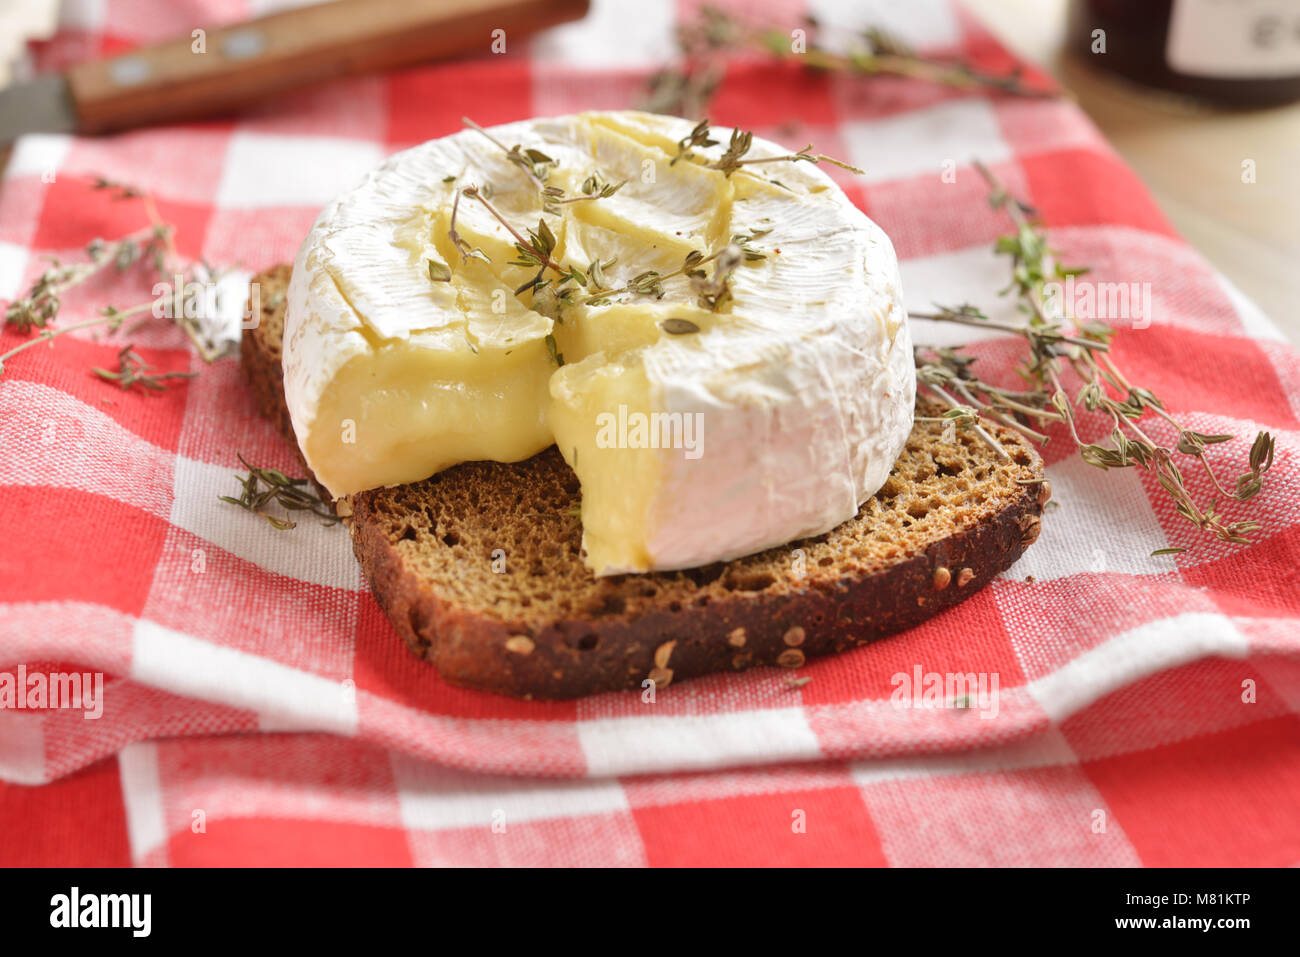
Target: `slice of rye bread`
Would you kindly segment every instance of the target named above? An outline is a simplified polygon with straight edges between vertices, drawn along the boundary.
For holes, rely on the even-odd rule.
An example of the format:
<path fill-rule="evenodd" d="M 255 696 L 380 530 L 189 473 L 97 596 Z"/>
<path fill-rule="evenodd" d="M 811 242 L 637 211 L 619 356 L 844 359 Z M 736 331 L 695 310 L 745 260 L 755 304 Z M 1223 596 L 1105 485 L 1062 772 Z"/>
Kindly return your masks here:
<path fill-rule="evenodd" d="M 579 482 L 554 447 L 520 463 L 465 462 L 420 482 L 350 496 L 352 546 L 375 595 L 404 641 L 452 683 L 521 697 L 566 698 L 641 685 L 649 677 L 661 688 L 676 679 L 767 664 L 797 669 L 810 657 L 851 648 L 915 625 L 971 595 L 1014 562 L 1039 534 L 1041 510 L 1051 494 L 1039 455 L 1013 430 L 990 428 L 1010 457 L 1002 458 L 968 430 L 944 438 L 942 423 L 919 420 L 888 481 L 852 518 L 828 533 L 736 560 L 683 571 L 597 578 L 580 561 Z M 282 265 L 259 276 L 263 321 L 242 338 L 242 365 L 263 412 L 297 448 L 285 405 L 281 366 L 284 296 L 291 268 Z M 923 399 L 917 414 L 935 416 L 942 410 Z"/>

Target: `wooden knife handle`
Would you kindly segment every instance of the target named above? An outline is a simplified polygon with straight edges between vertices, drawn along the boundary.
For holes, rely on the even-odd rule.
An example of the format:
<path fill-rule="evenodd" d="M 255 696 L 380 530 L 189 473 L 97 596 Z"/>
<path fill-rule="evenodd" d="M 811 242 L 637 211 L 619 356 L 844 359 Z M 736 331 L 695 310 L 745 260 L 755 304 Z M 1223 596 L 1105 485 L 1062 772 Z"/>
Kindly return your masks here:
<path fill-rule="evenodd" d="M 498 52 L 503 41 L 507 50 L 538 29 L 585 16 L 589 0 L 338 0 L 330 3 L 286 11 L 252 21 L 204 31 L 203 36 L 188 36 L 105 60 L 76 65 L 66 74 L 82 132 L 97 133 L 154 123 L 181 120 L 234 110 L 266 97 L 337 76 L 380 71 L 458 53 Z"/>

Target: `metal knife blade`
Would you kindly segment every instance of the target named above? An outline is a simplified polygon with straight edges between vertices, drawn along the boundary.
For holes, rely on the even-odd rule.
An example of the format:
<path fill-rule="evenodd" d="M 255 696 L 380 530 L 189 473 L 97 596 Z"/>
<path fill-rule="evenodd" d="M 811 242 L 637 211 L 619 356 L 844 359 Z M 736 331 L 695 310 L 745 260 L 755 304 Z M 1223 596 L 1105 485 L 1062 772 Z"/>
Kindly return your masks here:
<path fill-rule="evenodd" d="M 29 82 L 0 90 L 0 146 L 8 145 L 22 135 L 30 133 L 63 133 L 76 131 L 77 117 L 67 80 L 61 75 L 49 74 L 40 76 Z"/>

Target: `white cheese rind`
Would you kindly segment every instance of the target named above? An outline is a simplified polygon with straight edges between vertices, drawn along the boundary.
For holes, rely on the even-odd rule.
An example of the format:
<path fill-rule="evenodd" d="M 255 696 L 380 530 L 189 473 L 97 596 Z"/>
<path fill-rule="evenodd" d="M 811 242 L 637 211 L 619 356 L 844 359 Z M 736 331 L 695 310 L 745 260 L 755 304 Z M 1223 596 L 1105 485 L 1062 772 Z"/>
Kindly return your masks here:
<path fill-rule="evenodd" d="M 687 162 L 668 162 L 692 125 L 680 119 L 633 113 L 604 113 L 518 123 L 489 131 L 505 144 L 539 148 L 559 161 L 552 180 L 572 195 L 589 172 L 629 183 L 611 198 L 566 206 L 561 217 L 546 217 L 559 239 L 557 259 L 585 268 L 592 257 L 620 253 L 605 285 L 616 286 L 647 267 L 669 271 L 689 249 L 715 250 L 734 233 L 769 232 L 753 242 L 767 258 L 739 268 L 732 279 L 733 302 L 715 314 L 698 308 L 686 279 L 666 280 L 664 300 L 622 294 L 608 304 L 566 307 L 562 326 L 516 305 L 503 331 L 465 315 L 465 297 L 479 295 L 443 235 L 454 188 L 490 182 L 495 206 L 518 228 L 535 226 L 540 213 L 533 184 L 480 134 L 468 130 L 397 155 L 322 213 L 300 252 L 287 299 L 284 369 L 289 411 L 308 462 L 327 487 L 340 494 L 364 487 L 370 465 L 350 473 L 313 458 L 311 435 L 338 425 L 315 421 L 346 365 L 394 348 L 439 350 L 439 368 L 519 370 L 524 391 L 503 401 L 502 414 L 519 417 L 534 399 L 540 339 L 552 330 L 570 364 L 552 374 L 535 403 L 544 413 L 514 430 L 509 442 L 473 446 L 475 457 L 520 459 L 555 440 L 582 482 L 584 535 L 588 564 L 598 575 L 689 567 L 725 560 L 827 531 L 848 518 L 882 485 L 911 431 L 915 378 L 896 258 L 888 239 L 819 168 L 805 162 L 749 166 L 729 177 Z M 635 412 L 699 417 L 697 449 L 591 449 L 597 412 L 618 413 L 599 403 L 625 402 Z M 525 272 L 501 272 L 513 239 L 482 206 L 462 199 L 456 225 L 464 239 L 488 252 L 507 287 Z M 430 254 L 457 269 L 455 283 L 431 283 L 424 270 Z M 667 336 L 658 324 L 669 315 L 690 318 L 701 332 Z M 748 157 L 786 156 L 781 146 L 755 139 Z M 720 155 L 716 147 L 699 152 L 697 163 Z M 515 332 L 533 351 L 502 339 Z M 434 430 L 424 438 L 432 445 L 447 441 Z M 467 359 L 468 339 L 485 347 Z M 488 326 L 492 342 L 476 338 Z"/>

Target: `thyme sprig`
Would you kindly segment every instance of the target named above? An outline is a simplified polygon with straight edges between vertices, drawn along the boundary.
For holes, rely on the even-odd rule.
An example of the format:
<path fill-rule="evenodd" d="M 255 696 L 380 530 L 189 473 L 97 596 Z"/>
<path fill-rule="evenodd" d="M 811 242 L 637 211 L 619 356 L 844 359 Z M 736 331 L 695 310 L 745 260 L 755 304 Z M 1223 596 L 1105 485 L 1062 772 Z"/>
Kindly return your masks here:
<path fill-rule="evenodd" d="M 1041 444 L 1049 437 L 1035 426 L 1062 422 L 1082 460 L 1104 470 L 1132 467 L 1151 472 L 1174 504 L 1176 513 L 1205 533 L 1231 544 L 1249 544 L 1251 534 L 1264 527 L 1256 520 L 1229 520 L 1219 509 L 1220 498 L 1243 502 L 1258 494 L 1274 456 L 1274 438 L 1267 432 L 1259 432 L 1251 445 L 1247 468 L 1230 487 L 1224 485 L 1207 455 L 1208 447 L 1234 440 L 1232 435 L 1201 433 L 1183 426 L 1150 390 L 1131 383 L 1109 353 L 1114 329 L 1101 321 L 1075 323 L 1067 316 L 1052 318 L 1044 306 L 1046 282 L 1086 271 L 1059 265 L 1042 229 L 1033 221 L 1034 209 L 1013 196 L 985 164 L 974 164 L 989 186 L 989 205 L 1009 215 L 1016 232 L 999 239 L 994 250 L 1011 259 L 1011 282 L 1001 293 L 1013 295 L 1026 320 L 1020 324 L 994 322 L 974 306 L 938 307 L 936 312 L 912 313 L 912 317 L 1005 331 L 1024 337 L 1029 353 L 1019 371 L 1031 388 L 1023 391 L 1010 390 L 982 380 L 970 370 L 975 358 L 954 348 L 925 347 L 916 349 L 917 380 L 950 406 L 942 418 L 981 432 L 981 438 L 1005 456 L 1005 450 L 977 424 L 982 418 L 1014 429 Z M 1177 457 L 1193 458 L 1205 473 L 1215 494 L 1207 505 L 1198 503 L 1187 487 Z M 1081 415 L 1096 413 L 1110 419 L 1109 445 L 1082 440 L 1078 427 Z M 1149 434 L 1147 412 L 1173 429 L 1177 437 L 1172 445 L 1163 444 Z M 1082 385 L 1073 396 L 1065 387 L 1065 375 L 1072 372 Z"/>
<path fill-rule="evenodd" d="M 628 294 L 651 296 L 657 299 L 664 297 L 663 281 L 685 275 L 701 295 L 707 292 L 715 298 L 722 294 L 722 286 L 738 264 L 747 257 L 743 250 L 734 243 L 729 243 L 721 248 L 707 255 L 699 250 L 693 250 L 687 254 L 681 267 L 667 273 L 661 273 L 655 270 L 648 270 L 634 276 L 622 287 L 604 290 L 583 300 L 583 304 L 592 305 L 604 304 L 619 295 Z M 727 268 L 722 271 L 720 280 L 717 266 L 712 280 L 701 267 L 725 256 L 728 263 Z"/>
<path fill-rule="evenodd" d="M 54 257 L 25 294 L 5 305 L 3 322 L 24 334 L 36 332 L 35 336 L 0 355 L 0 374 L 6 361 L 29 348 L 78 330 L 101 327 L 108 332 L 116 332 L 127 318 L 155 309 L 153 301 L 122 309 L 108 304 L 94 318 L 56 327 L 51 324 L 59 317 L 66 294 L 109 268 L 121 274 L 141 263 L 157 278 L 171 282 L 180 274 L 188 292 L 190 280 L 201 275 L 210 280 L 219 274 L 202 262 L 182 267 L 174 245 L 175 227 L 162 219 L 152 195 L 134 186 L 95 176 L 89 181 L 89 189 L 108 192 L 114 200 L 140 200 L 150 225 L 114 240 L 93 239 L 85 248 L 86 261 L 67 264 Z M 213 361 L 222 351 L 206 339 L 188 299 L 180 315 L 168 317 L 187 335 L 205 361 Z"/>
<path fill-rule="evenodd" d="M 156 272 L 163 273 L 164 265 L 160 259 L 171 230 L 170 225 L 158 223 L 110 242 L 99 239 L 92 240 L 85 248 L 88 261 L 76 263 L 65 263 L 51 256 L 48 266 L 37 278 L 24 296 L 13 300 L 5 307 L 5 323 L 13 326 L 21 333 L 27 333 L 34 329 L 44 329 L 59 314 L 64 294 L 111 266 L 118 273 L 124 272 L 136 263 L 142 261 L 151 265 Z"/>
<path fill-rule="evenodd" d="M 541 282 L 546 269 L 550 268 L 559 273 L 565 269 L 549 257 L 556 243 L 554 234 L 544 220 L 540 219 L 536 230 L 529 230 L 527 238 L 493 205 L 479 186 L 471 185 L 461 191 L 462 195 L 478 202 L 506 229 L 515 241 L 516 259 L 510 261 L 509 265 L 538 266 L 538 273 L 534 278 L 514 291 L 516 295 L 536 286 Z"/>
<path fill-rule="evenodd" d="M 491 259 L 480 247 L 472 247 L 457 231 L 456 225 L 460 202 L 463 191 L 458 189 L 455 193 L 452 210 L 449 218 L 448 235 L 453 245 L 461 255 L 462 262 L 466 262 L 471 258 L 476 258 L 486 263 L 491 263 Z"/>
<path fill-rule="evenodd" d="M 695 149 L 718 145 L 719 141 L 711 138 L 710 131 L 710 120 L 706 117 L 699 122 L 687 136 L 677 142 L 678 152 L 670 162 L 670 166 L 682 160 L 690 159 L 694 154 Z"/>
<path fill-rule="evenodd" d="M 560 206 L 585 201 L 592 201 L 612 197 L 626 184 L 626 180 L 613 184 L 608 183 L 597 173 L 591 173 L 581 186 L 581 193 L 574 196 L 566 196 L 563 190 L 557 187 L 546 187 L 542 190 L 544 211 L 554 214 L 558 214 Z"/>
<path fill-rule="evenodd" d="M 562 205 L 585 201 L 592 201 L 612 197 L 627 181 L 612 184 L 606 182 L 598 172 L 590 174 L 584 181 L 579 195 L 567 196 L 562 188 L 548 184 L 549 173 L 559 165 L 555 159 L 535 148 L 524 148 L 518 144 L 508 147 L 484 128 L 466 116 L 461 121 L 469 128 L 479 133 L 504 152 L 507 159 L 524 171 L 538 189 L 543 211 L 558 216 Z"/>
<path fill-rule="evenodd" d="M 839 167 L 859 175 L 864 175 L 864 170 L 826 155 L 812 153 L 813 145 L 809 144 L 797 153 L 772 157 L 752 158 L 744 158 L 752 146 L 753 132 L 732 129 L 727 149 L 717 161 L 707 164 L 708 168 L 721 170 L 727 178 L 744 165 L 762 164 L 776 162 L 808 162 L 814 164 L 825 162 Z"/>
<path fill-rule="evenodd" d="M 139 356 L 133 345 L 128 345 L 119 351 L 117 357 L 119 366 L 117 371 L 110 371 L 94 366 L 91 371 L 105 380 L 117 382 L 121 389 L 126 390 L 138 385 L 145 390 L 157 392 L 166 390 L 165 381 L 171 379 L 193 378 L 197 373 L 176 371 L 156 373 L 149 371 L 153 368 Z"/>
<path fill-rule="evenodd" d="M 537 273 L 513 291 L 516 295 L 531 290 L 534 296 L 533 308 L 563 323 L 561 307 L 578 302 L 584 305 L 603 304 L 622 294 L 636 294 L 663 298 L 663 280 L 687 275 L 696 291 L 701 305 L 715 310 L 731 298 L 727 280 L 741 262 L 766 258 L 763 254 L 748 244 L 766 232 L 756 231 L 747 236 L 738 236 L 720 249 L 707 255 L 697 249 L 687 254 L 681 267 L 668 273 L 648 270 L 634 276 L 621 288 L 603 289 L 603 271 L 611 267 L 617 260 L 593 261 L 586 270 L 558 262 L 552 257 L 557 241 L 545 219 L 539 219 L 537 228 L 520 232 L 476 186 L 463 189 L 464 196 L 482 204 L 515 240 L 515 257 L 508 264 L 537 269 Z M 711 278 L 701 267 L 716 260 L 721 260 Z M 578 288 L 596 288 L 596 293 L 578 301 Z M 553 278 L 546 278 L 547 269 L 555 274 Z"/>
<path fill-rule="evenodd" d="M 796 153 L 770 157 L 746 157 L 752 146 L 753 132 L 733 128 L 726 149 L 717 160 L 703 164 L 707 168 L 721 171 L 727 179 L 742 166 L 780 162 L 807 162 L 816 165 L 824 162 L 844 169 L 859 175 L 865 175 L 863 170 L 850 164 L 826 155 L 812 152 L 814 148 L 811 143 Z M 694 158 L 696 149 L 717 145 L 721 142 L 710 137 L 710 120 L 706 117 L 697 124 L 688 135 L 678 142 L 678 152 L 669 163 L 673 165 L 682 160 Z"/>
<path fill-rule="evenodd" d="M 801 54 L 792 52 L 789 32 L 769 29 L 759 33 L 756 40 L 775 56 L 801 59 L 815 69 L 866 76 L 892 75 L 916 79 L 961 90 L 980 88 L 1003 94 L 1035 99 L 1051 99 L 1059 97 L 1059 91 L 1025 84 L 1022 66 L 1018 64 L 1006 73 L 992 73 L 978 69 L 967 61 L 957 58 L 932 57 L 919 54 L 897 38 L 877 27 L 867 27 L 858 36 L 858 47 L 844 54 L 833 53 L 815 44 L 810 44 L 806 52 Z M 815 31 L 819 25 L 813 19 L 809 24 Z"/>
<path fill-rule="evenodd" d="M 1055 98 L 1058 91 L 1027 85 L 1019 66 L 1005 73 L 993 73 L 979 69 L 964 59 L 926 56 L 915 51 L 877 27 L 868 27 L 857 34 L 857 46 L 844 53 L 833 52 L 816 43 L 819 22 L 809 16 L 802 22 L 809 36 L 805 49 L 795 49 L 791 30 L 746 22 L 715 6 L 705 5 L 696 21 L 682 25 L 677 32 L 680 64 L 652 76 L 643 110 L 692 117 L 702 116 L 726 73 L 725 55 L 740 52 L 760 52 L 782 61 L 798 61 L 810 69 L 864 77 L 891 76 L 907 77 L 957 89 L 986 89 L 1000 94 L 1033 98 Z"/>
<path fill-rule="evenodd" d="M 538 269 L 534 275 L 514 290 L 515 296 L 531 290 L 533 297 L 533 309 L 563 324 L 562 306 L 573 303 L 579 287 L 586 289 L 592 281 L 589 273 L 576 266 L 561 264 L 552 257 L 558 240 L 544 219 L 539 218 L 537 228 L 527 230 L 527 237 L 508 221 L 478 186 L 469 186 L 462 191 L 463 195 L 480 203 L 505 228 L 515 241 L 515 259 L 509 261 L 509 265 Z M 553 338 L 548 336 L 548 350 L 557 365 L 563 365 L 563 356 L 556 350 Z M 590 272 L 599 273 L 602 267 L 598 259 L 588 267 Z M 548 268 L 556 274 L 553 278 L 546 278 Z M 605 269 L 614 263 L 612 259 L 603 265 Z"/>
<path fill-rule="evenodd" d="M 547 177 L 557 164 L 555 160 L 539 150 L 522 148 L 519 144 L 508 147 L 485 129 L 468 117 L 463 117 L 462 122 L 465 126 L 479 133 L 504 152 L 508 160 L 522 170 L 533 182 L 539 190 L 545 189 Z"/>
<path fill-rule="evenodd" d="M 265 510 L 273 502 L 285 509 L 287 513 L 306 512 L 326 520 L 321 524 L 327 526 L 337 524 L 340 520 L 311 488 L 307 478 L 291 478 L 276 469 L 255 467 L 249 464 L 242 455 L 238 454 L 239 461 L 249 471 L 246 476 L 235 475 L 241 486 L 239 498 L 223 495 L 217 497 L 221 500 L 261 516 L 273 527 L 279 530 L 293 529 L 297 524 L 287 515 L 282 518 Z"/>

